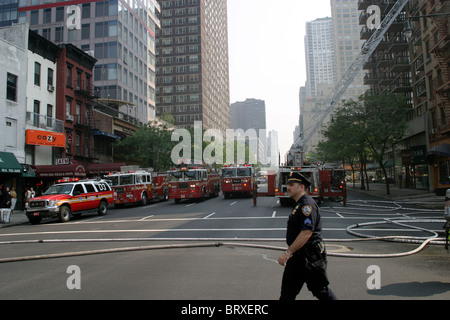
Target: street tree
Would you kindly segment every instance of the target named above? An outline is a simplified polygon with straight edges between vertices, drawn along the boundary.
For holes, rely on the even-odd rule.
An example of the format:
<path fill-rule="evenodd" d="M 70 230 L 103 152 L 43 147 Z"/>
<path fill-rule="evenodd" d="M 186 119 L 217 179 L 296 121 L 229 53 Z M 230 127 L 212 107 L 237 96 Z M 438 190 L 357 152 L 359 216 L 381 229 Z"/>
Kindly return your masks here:
<path fill-rule="evenodd" d="M 383 95 L 368 95 L 360 97 L 360 102 L 363 104 L 365 112 L 366 134 L 367 144 L 372 157 L 378 164 L 384 175 L 386 183 L 386 191 L 389 196 L 390 193 L 389 182 L 386 167 L 386 153 L 402 141 L 406 130 L 408 126 L 406 116 L 410 108 L 407 102 L 407 97 L 394 94 L 385 94 Z"/>
<path fill-rule="evenodd" d="M 168 125 L 159 123 L 156 121 L 150 121 L 148 125 L 139 127 L 137 131 L 130 136 L 119 141 L 114 145 L 116 155 L 118 154 L 127 161 L 139 164 L 142 168 L 154 168 L 155 171 L 159 171 L 166 170 L 172 166 L 171 157 L 171 151 L 175 144 L 171 140 L 172 129 L 170 129 Z"/>

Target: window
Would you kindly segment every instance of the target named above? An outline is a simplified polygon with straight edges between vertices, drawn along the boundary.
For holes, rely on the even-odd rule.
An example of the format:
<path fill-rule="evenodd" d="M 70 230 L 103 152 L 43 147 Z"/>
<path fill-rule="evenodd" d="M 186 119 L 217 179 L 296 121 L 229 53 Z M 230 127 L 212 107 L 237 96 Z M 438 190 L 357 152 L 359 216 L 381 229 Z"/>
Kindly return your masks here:
<path fill-rule="evenodd" d="M 60 22 L 64 20 L 64 11 L 65 7 L 57 7 L 56 10 L 56 22 Z"/>
<path fill-rule="evenodd" d="M 40 82 L 41 68 L 41 64 L 37 62 L 35 62 L 34 75 L 34 85 L 40 86 Z"/>
<path fill-rule="evenodd" d="M 48 9 L 44 9 L 43 23 L 45 24 L 50 23 L 51 23 L 51 8 L 46 8 Z"/>
<path fill-rule="evenodd" d="M 6 118 L 6 129 L 4 137 L 5 138 L 6 146 L 9 147 L 16 148 L 17 146 L 17 135 L 18 137 L 17 130 L 17 120 L 8 118 Z"/>
<path fill-rule="evenodd" d="M 66 115 L 71 115 L 71 100 L 66 100 Z"/>
<path fill-rule="evenodd" d="M 82 194 L 86 193 L 84 191 L 84 190 L 83 186 L 81 184 L 77 184 L 74 188 L 73 193 L 74 196 Z"/>
<path fill-rule="evenodd" d="M 86 183 L 84 184 L 87 191 L 87 193 L 92 193 L 96 192 L 95 188 L 94 187 L 91 183 Z"/>
<path fill-rule="evenodd" d="M 53 128 L 51 127 L 53 127 L 52 123 L 53 117 L 53 106 L 49 104 L 47 106 L 47 127 Z"/>
<path fill-rule="evenodd" d="M 76 155 L 81 155 L 81 136 L 78 134 L 76 134 Z"/>
<path fill-rule="evenodd" d="M 86 24 L 82 24 L 81 34 L 81 38 L 84 39 L 90 39 L 90 24 L 88 23 Z"/>
<path fill-rule="evenodd" d="M 48 67 L 48 72 L 47 85 L 49 86 L 53 86 L 53 76 L 54 72 L 53 69 L 49 68 Z"/>
<path fill-rule="evenodd" d="M 7 73 L 7 91 L 6 96 L 7 100 L 14 101 L 18 102 L 17 101 L 17 76 L 13 75 L 14 74 Z"/>
<path fill-rule="evenodd" d="M 34 111 L 33 120 L 33 124 L 35 127 L 39 127 L 40 119 L 40 101 L 36 100 L 34 100 L 33 113 Z"/>
<path fill-rule="evenodd" d="M 67 66 L 67 71 L 66 86 L 71 87 L 72 87 L 72 68 L 71 66 Z"/>
<path fill-rule="evenodd" d="M 69 29 L 68 32 L 68 41 L 76 41 L 77 39 L 77 29 Z"/>
<path fill-rule="evenodd" d="M 91 14 L 91 4 L 89 3 L 84 3 L 82 6 L 82 17 L 83 19 L 88 18 L 90 18 Z"/>
<path fill-rule="evenodd" d="M 82 80 L 82 71 L 78 70 L 77 71 L 76 87 L 76 90 L 81 90 Z"/>
<path fill-rule="evenodd" d="M 32 10 L 31 12 L 30 21 L 30 25 L 36 25 L 40 22 L 38 21 L 39 19 L 39 10 Z"/>
<path fill-rule="evenodd" d="M 61 27 L 56 27 L 55 32 L 55 42 L 62 42 L 63 40 L 63 29 L 65 28 Z"/>

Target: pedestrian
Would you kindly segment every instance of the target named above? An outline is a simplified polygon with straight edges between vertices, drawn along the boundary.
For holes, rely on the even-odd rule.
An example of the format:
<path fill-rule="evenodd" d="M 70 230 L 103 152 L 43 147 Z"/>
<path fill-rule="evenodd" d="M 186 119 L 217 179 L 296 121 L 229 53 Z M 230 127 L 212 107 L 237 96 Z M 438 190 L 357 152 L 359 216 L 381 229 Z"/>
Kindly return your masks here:
<path fill-rule="evenodd" d="M 36 195 L 35 190 L 34 192 L 33 187 L 30 187 L 30 198 L 34 198 Z"/>
<path fill-rule="evenodd" d="M 35 197 L 36 196 L 36 192 L 34 192 L 33 187 L 30 187 L 30 195 L 29 199 L 31 199 Z"/>
<path fill-rule="evenodd" d="M 3 201 L 4 206 L 2 207 L 6 208 L 10 208 L 11 204 L 11 196 L 9 187 L 6 187 L 3 193 L 4 199 L 4 203 Z"/>
<path fill-rule="evenodd" d="M 320 300 L 335 300 L 337 296 L 328 288 L 329 282 L 326 273 L 327 262 L 326 257 L 326 253 L 321 233 L 322 231 L 321 218 L 318 205 L 308 193 L 310 185 L 310 182 L 301 174 L 297 172 L 292 172 L 288 180 L 288 185 L 287 189 L 289 196 L 295 200 L 296 204 L 288 219 L 287 227 L 286 240 L 288 247 L 286 251 L 279 257 L 278 262 L 280 265 L 285 266 L 282 281 L 280 300 L 295 300 L 305 283 L 314 296 Z"/>
<path fill-rule="evenodd" d="M 0 208 L 4 207 L 3 206 L 4 201 L 4 197 L 3 192 L 4 194 L 3 185 L 4 184 L 0 184 Z"/>
<path fill-rule="evenodd" d="M 9 223 L 10 221 L 11 208 L 10 210 L 11 203 L 11 197 L 9 187 L 6 187 L 3 191 L 3 202 L 1 210 L 1 219 L 2 223 Z"/>
<path fill-rule="evenodd" d="M 17 194 L 14 188 L 15 187 L 11 187 L 10 196 L 11 194 L 11 205 L 10 210 L 11 208 L 11 213 L 14 214 L 15 204 L 16 206 L 17 200 Z"/>

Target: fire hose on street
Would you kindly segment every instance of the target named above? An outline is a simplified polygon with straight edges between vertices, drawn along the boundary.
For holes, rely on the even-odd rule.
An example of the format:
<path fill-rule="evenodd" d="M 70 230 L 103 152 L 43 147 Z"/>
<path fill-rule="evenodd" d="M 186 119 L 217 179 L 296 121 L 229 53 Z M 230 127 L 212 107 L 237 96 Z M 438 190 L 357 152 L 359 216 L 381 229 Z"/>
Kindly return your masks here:
<path fill-rule="evenodd" d="M 419 253 L 428 245 L 448 245 L 450 222 L 450 189 L 447 194 L 444 219 L 421 219 L 411 218 L 409 214 L 402 214 L 403 218 L 386 218 L 379 221 L 360 223 L 351 225 L 346 228 L 346 232 L 356 238 L 340 239 L 324 239 L 325 243 L 344 243 L 374 241 L 383 241 L 418 244 L 418 247 L 410 251 L 395 253 L 363 253 L 327 252 L 328 256 L 351 258 L 391 258 L 402 257 Z M 71 243 L 93 243 L 156 242 L 168 242 L 172 244 L 112 248 L 73 252 L 68 252 L 6 258 L 1 258 L 0 263 L 5 263 L 25 261 L 45 259 L 64 258 L 68 257 L 141 251 L 216 247 L 241 247 L 282 251 L 287 249 L 282 246 L 274 246 L 256 243 L 261 242 L 282 242 L 286 240 L 279 238 L 157 238 L 105 238 L 103 239 L 52 239 L 5 241 L 0 242 L 1 245 L 38 244 Z M 428 233 L 429 237 L 401 236 L 396 235 L 390 236 L 375 236 L 361 232 L 363 227 L 385 225 L 392 224 L 408 229 Z M 354 205 L 361 206 L 367 211 L 382 207 L 385 212 L 398 210 L 403 208 L 402 204 L 394 202 L 394 207 L 386 205 L 386 201 L 381 205 L 369 205 L 366 200 L 364 203 L 354 203 Z M 445 238 L 439 238 L 438 232 L 421 227 L 411 225 L 411 223 L 441 223 L 445 222 Z M 423 212 L 423 209 L 408 208 L 408 210 L 418 213 Z M 345 214 L 362 214 L 348 212 Z M 175 242 L 185 242 L 180 244 L 173 244 Z"/>

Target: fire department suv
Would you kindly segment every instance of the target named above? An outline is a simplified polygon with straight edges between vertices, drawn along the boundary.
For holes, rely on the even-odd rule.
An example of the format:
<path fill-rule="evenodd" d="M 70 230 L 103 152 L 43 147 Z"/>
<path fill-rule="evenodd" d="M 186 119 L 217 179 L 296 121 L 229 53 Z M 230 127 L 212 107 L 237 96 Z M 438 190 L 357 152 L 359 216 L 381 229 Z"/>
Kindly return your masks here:
<path fill-rule="evenodd" d="M 168 172 L 169 192 L 169 199 L 174 199 L 177 204 L 183 199 L 203 199 L 212 196 L 218 196 L 220 189 L 220 178 L 219 174 L 211 172 L 206 168 L 200 167 L 183 167 L 178 169 L 174 169 Z"/>
<path fill-rule="evenodd" d="M 58 217 L 61 222 L 66 222 L 70 220 L 71 216 L 78 216 L 84 213 L 91 212 L 95 212 L 101 215 L 106 215 L 109 205 L 113 203 L 113 192 L 107 182 L 102 180 L 89 180 L 70 179 L 59 181 L 48 189 L 42 196 L 30 199 L 25 206 L 26 210 L 26 214 L 31 224 L 39 224 L 42 218 L 47 218 Z"/>

